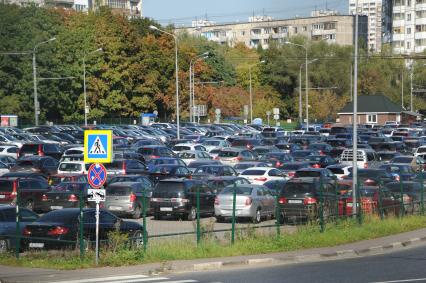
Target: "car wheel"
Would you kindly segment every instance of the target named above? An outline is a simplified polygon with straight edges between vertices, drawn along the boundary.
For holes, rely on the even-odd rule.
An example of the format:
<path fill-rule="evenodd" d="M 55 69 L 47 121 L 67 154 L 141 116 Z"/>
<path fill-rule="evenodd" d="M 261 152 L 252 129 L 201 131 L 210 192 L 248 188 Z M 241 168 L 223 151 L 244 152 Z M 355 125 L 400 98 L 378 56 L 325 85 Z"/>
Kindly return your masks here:
<path fill-rule="evenodd" d="M 9 249 L 10 244 L 8 239 L 0 239 L 0 254 L 2 254 L 6 253 Z"/>
<path fill-rule="evenodd" d="M 224 217 L 220 216 L 216 216 L 216 222 L 219 223 L 223 223 L 224 221 Z"/>
<path fill-rule="evenodd" d="M 134 232 L 132 236 L 131 245 L 132 248 L 139 248 L 143 247 L 144 243 L 143 236 L 143 232 L 139 230 L 138 230 Z"/>
<path fill-rule="evenodd" d="M 137 206 L 134 211 L 132 215 L 132 218 L 135 219 L 139 219 L 141 215 L 141 210 L 140 206 Z"/>
<path fill-rule="evenodd" d="M 197 217 L 197 212 L 195 207 L 191 207 L 191 209 L 187 217 L 188 221 L 192 221 L 196 219 Z"/>
<path fill-rule="evenodd" d="M 261 221 L 261 210 L 258 208 L 256 211 L 256 212 L 253 218 L 253 223 L 260 223 Z"/>
<path fill-rule="evenodd" d="M 28 200 L 25 205 L 25 209 L 26 208 L 33 211 L 34 207 L 34 202 L 32 200 Z"/>
<path fill-rule="evenodd" d="M 161 220 L 161 215 L 158 213 L 154 213 L 153 217 L 155 221 L 156 220 Z"/>

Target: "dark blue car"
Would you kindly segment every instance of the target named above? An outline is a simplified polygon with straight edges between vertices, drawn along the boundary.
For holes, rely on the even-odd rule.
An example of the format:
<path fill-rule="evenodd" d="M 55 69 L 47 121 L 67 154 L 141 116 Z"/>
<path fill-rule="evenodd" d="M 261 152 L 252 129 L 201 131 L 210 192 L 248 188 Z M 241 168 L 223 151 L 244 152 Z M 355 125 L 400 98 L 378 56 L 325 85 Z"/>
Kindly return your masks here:
<path fill-rule="evenodd" d="M 16 207 L 12 206 L 0 206 L 0 254 L 15 248 L 16 242 Z M 20 208 L 20 224 L 19 226 L 21 235 L 25 226 L 35 221 L 39 218 L 37 214 L 28 209 L 24 208 Z"/>

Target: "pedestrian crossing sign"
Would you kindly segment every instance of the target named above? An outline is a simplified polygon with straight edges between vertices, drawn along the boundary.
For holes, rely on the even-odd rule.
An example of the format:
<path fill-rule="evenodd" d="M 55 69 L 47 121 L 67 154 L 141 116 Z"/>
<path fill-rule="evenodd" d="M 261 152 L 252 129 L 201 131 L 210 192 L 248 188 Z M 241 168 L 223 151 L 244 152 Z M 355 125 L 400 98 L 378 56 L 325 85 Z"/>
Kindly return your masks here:
<path fill-rule="evenodd" d="M 112 145 L 113 141 L 112 140 L 112 130 L 84 130 L 84 163 L 112 163 L 112 150 L 113 146 Z"/>

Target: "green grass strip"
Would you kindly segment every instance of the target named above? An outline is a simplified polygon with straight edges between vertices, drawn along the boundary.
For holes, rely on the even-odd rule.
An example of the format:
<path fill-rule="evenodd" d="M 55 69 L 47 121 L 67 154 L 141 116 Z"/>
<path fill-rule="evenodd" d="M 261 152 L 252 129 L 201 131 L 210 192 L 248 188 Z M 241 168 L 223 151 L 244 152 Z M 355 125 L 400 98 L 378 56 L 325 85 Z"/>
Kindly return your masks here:
<path fill-rule="evenodd" d="M 318 226 L 307 225 L 298 227 L 296 232 L 290 233 L 282 233 L 279 238 L 273 233 L 274 229 L 270 229 L 271 234 L 250 228 L 238 231 L 234 245 L 230 245 L 229 233 L 218 239 L 214 233 L 206 232 L 201 245 L 197 247 L 192 236 L 187 236 L 178 238 L 151 240 L 146 254 L 142 249 L 127 249 L 119 242 L 124 239 L 116 241 L 114 246 L 103 249 L 100 258 L 100 266 L 120 266 L 169 261 L 245 255 L 292 251 L 313 248 L 327 247 L 376 238 L 411 231 L 426 227 L 426 217 L 418 216 L 410 216 L 403 218 L 389 218 L 382 221 L 375 217 L 366 218 L 361 226 L 351 220 L 346 220 L 336 224 L 328 224 L 324 233 L 320 233 Z M 21 256 L 19 260 L 15 259 L 12 253 L 0 255 L 0 264 L 16 266 L 62 269 L 74 269 L 94 267 L 94 253 L 89 251 L 83 260 L 80 260 L 78 251 L 42 251 L 27 253 Z"/>

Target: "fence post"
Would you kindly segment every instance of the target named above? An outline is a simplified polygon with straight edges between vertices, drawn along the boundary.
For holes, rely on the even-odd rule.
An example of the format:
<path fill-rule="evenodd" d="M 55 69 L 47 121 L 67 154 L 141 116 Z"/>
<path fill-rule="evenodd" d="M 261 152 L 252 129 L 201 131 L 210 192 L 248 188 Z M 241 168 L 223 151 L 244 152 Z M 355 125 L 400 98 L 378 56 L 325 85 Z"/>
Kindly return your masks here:
<path fill-rule="evenodd" d="M 146 200 L 147 192 L 146 188 L 144 188 L 143 193 L 143 206 L 142 210 L 143 222 L 143 244 L 144 252 L 146 252 L 147 248 L 148 240 L 147 233 L 147 229 L 146 224 L 147 226 L 146 217 L 146 206 L 147 208 Z"/>
<path fill-rule="evenodd" d="M 200 217 L 200 191 L 198 187 L 197 186 L 196 197 L 196 227 L 197 245 L 200 244 L 201 240 Z"/>
<path fill-rule="evenodd" d="M 338 184 L 337 180 L 335 180 L 334 185 L 334 191 L 336 204 L 335 207 L 336 207 L 335 210 L 336 215 L 335 216 L 335 220 L 336 224 L 339 218 L 339 201 L 338 188 Z"/>
<path fill-rule="evenodd" d="M 378 194 L 378 210 L 380 217 L 381 220 L 385 219 L 384 218 L 384 214 L 382 200 L 382 180 L 379 181 Z"/>
<path fill-rule="evenodd" d="M 403 180 L 401 176 L 400 183 L 400 201 L 401 199 L 400 208 L 401 211 L 399 215 L 402 217 L 404 216 L 405 210 L 403 194 Z"/>
<path fill-rule="evenodd" d="M 83 212 L 84 194 L 84 190 L 80 190 L 79 195 L 79 206 L 80 212 L 79 231 L 79 236 L 78 234 L 79 240 L 80 257 L 81 261 L 84 257 L 84 246 L 83 231 L 84 227 L 83 222 Z"/>
<path fill-rule="evenodd" d="M 420 172 L 420 177 L 421 193 L 421 215 L 424 215 L 424 187 L 423 172 Z"/>
<path fill-rule="evenodd" d="M 19 211 L 20 195 L 19 186 L 17 186 L 16 191 L 16 230 L 15 255 L 17 259 L 19 259 L 21 234 L 20 225 L 20 209 Z"/>
<path fill-rule="evenodd" d="M 276 219 L 276 227 L 277 237 L 281 236 L 280 235 L 280 207 L 279 198 L 280 194 L 279 183 L 277 180 L 276 185 L 276 191 L 275 189 L 276 193 L 277 191 L 275 199 L 276 205 L 275 217 Z"/>
<path fill-rule="evenodd" d="M 234 183 L 233 188 L 233 193 L 232 210 L 232 221 L 231 238 L 231 244 L 234 244 L 235 238 L 235 225 L 236 219 L 235 215 L 236 211 L 236 183 Z"/>
<path fill-rule="evenodd" d="M 320 180 L 320 215 L 320 232 L 323 233 L 325 229 L 324 224 L 324 205 L 323 188 L 323 179 L 321 175 Z"/>

